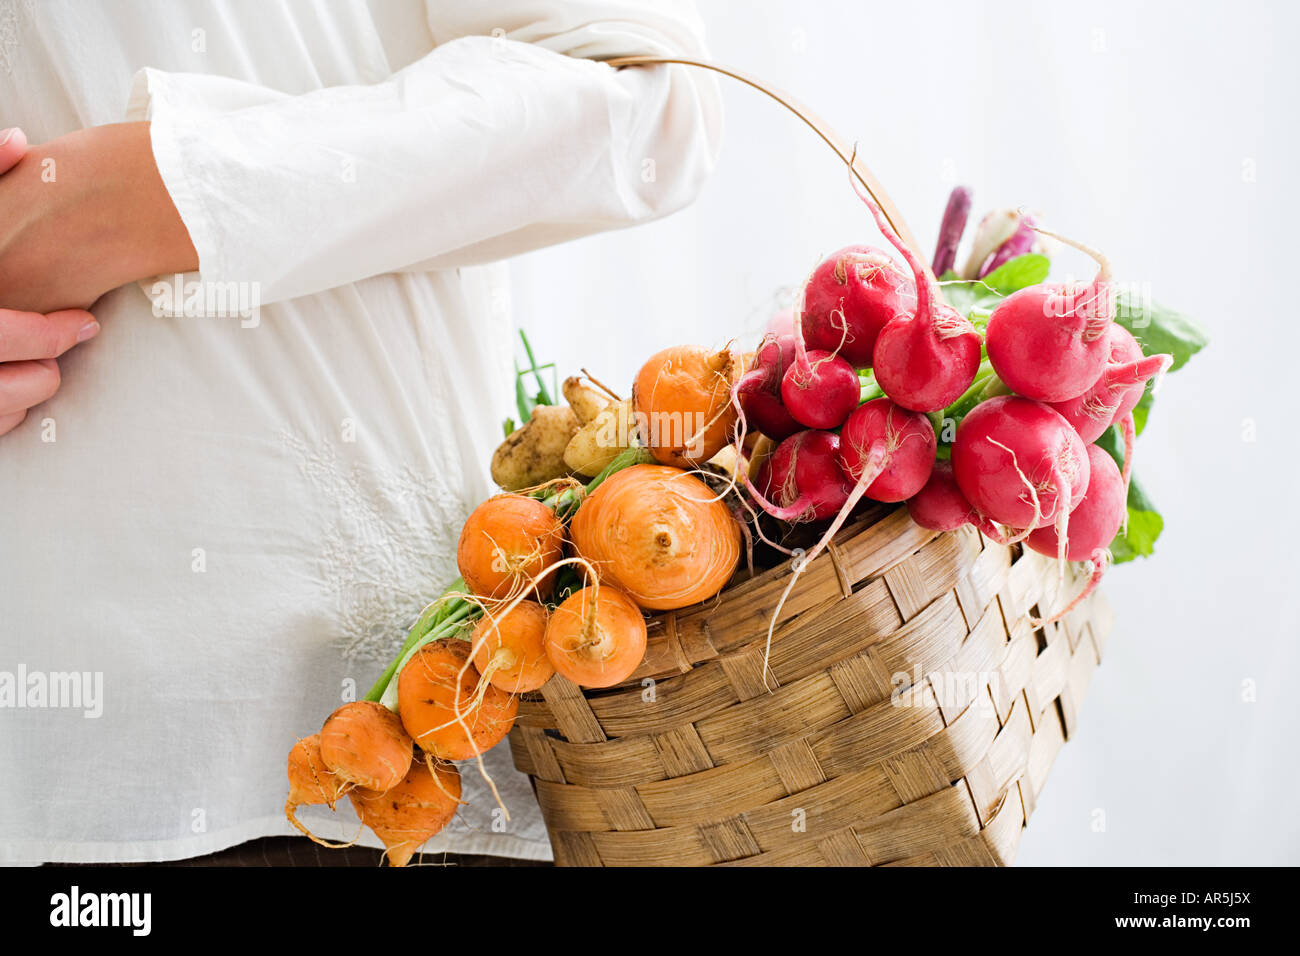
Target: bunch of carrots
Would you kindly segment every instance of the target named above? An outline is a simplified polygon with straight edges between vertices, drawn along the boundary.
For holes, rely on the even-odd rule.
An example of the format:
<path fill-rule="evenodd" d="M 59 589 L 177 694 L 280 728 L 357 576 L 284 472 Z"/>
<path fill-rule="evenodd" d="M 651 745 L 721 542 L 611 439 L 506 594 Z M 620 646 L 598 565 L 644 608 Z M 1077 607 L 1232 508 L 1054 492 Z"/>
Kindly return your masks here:
<path fill-rule="evenodd" d="M 503 492 L 478 505 L 462 527 L 456 555 L 460 578 L 421 613 L 395 658 L 363 700 L 346 703 L 289 753 L 287 817 L 302 833 L 327 846 L 296 819 L 297 807 L 350 799 L 360 818 L 383 842 L 391 865 L 402 866 L 453 818 L 461 801 L 459 762 L 474 761 L 490 785 L 481 756 L 510 733 L 522 695 L 564 680 L 585 688 L 610 688 L 636 679 L 648 646 L 645 613 L 685 607 L 714 597 L 738 574 L 743 552 L 752 575 L 755 535 L 778 552 L 797 555 L 782 601 L 862 499 L 905 504 L 918 525 L 941 532 L 970 524 L 998 543 L 1022 543 L 1059 561 L 1088 561 L 1094 570 L 1084 590 L 1046 620 L 1057 620 L 1091 592 L 1107 565 L 1108 547 L 1125 520 L 1136 406 L 1174 357 L 1148 354 L 1115 318 L 1114 284 L 1106 258 L 1018 216 L 992 246 L 977 239 L 972 275 L 962 279 L 949 272 L 970 204 L 959 191 L 948 206 L 933 270 L 901 241 L 870 195 L 858 193 L 908 269 L 880 249 L 852 245 L 821 262 L 806 280 L 794 310 L 776 318 L 753 353 L 681 345 L 651 356 L 638 373 L 626 400 L 589 376 L 564 381 L 564 404 L 554 400 L 524 339 L 538 387 L 535 399 L 519 384 L 520 427 L 509 421 L 491 470 Z M 1023 274 L 1040 235 L 1085 250 L 1100 266 L 1091 283 L 1047 284 L 1043 273 L 1005 296 L 1007 274 Z M 943 298 L 942 288 L 1000 287 L 993 309 L 964 314 Z M 1126 438 L 1123 472 L 1094 442 L 1116 424 Z M 790 533 L 808 524 L 821 533 L 809 550 L 787 549 Z M 784 544 L 763 529 L 774 518 L 784 530 Z"/>
<path fill-rule="evenodd" d="M 607 688 L 630 680 L 646 655 L 646 611 L 680 608 L 710 598 L 728 584 L 740 561 L 741 526 L 706 478 L 718 484 L 719 471 L 691 471 L 721 450 L 731 434 L 730 377 L 710 368 L 708 351 L 689 347 L 663 352 L 650 363 L 662 380 L 638 379 L 637 401 L 685 409 L 707 402 L 720 418 L 706 417 L 702 435 L 678 434 L 678 443 L 646 447 L 639 430 L 614 428 L 605 407 L 621 405 L 572 379 L 564 384 L 572 420 L 566 442 L 556 443 L 557 407 L 539 403 L 499 451 L 494 472 L 519 465 L 544 481 L 487 499 L 471 513 L 460 533 L 456 557 L 461 578 L 421 613 L 398 654 L 363 700 L 346 703 L 327 718 L 319 733 L 296 742 L 289 755 L 287 817 L 303 834 L 328 847 L 296 818 L 300 805 L 328 805 L 347 795 L 361 819 L 385 844 L 390 865 L 402 866 L 453 818 L 461 799 L 458 762 L 473 760 L 490 783 L 480 757 L 508 735 L 518 710 L 518 695 L 539 690 L 557 675 L 585 688 Z M 590 481 L 561 462 L 573 442 L 592 444 L 608 462 Z M 584 424 L 610 423 L 608 435 L 579 434 Z M 555 462 L 544 462 L 548 450 L 560 452 Z M 686 448 L 702 448 L 693 459 Z"/>

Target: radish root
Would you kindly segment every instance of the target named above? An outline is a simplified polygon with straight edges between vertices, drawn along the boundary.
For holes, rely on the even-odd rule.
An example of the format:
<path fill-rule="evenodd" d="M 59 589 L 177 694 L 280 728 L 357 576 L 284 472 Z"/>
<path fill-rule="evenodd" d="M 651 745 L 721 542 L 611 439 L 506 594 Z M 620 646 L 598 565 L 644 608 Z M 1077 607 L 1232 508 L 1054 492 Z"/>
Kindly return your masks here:
<path fill-rule="evenodd" d="M 1033 517 L 1028 526 L 1016 534 L 1000 542 L 1007 545 L 1019 543 L 1029 536 L 1042 518 L 1042 510 L 1036 487 L 1019 466 L 1017 457 L 1014 451 L 1007 446 L 993 438 L 987 437 L 989 442 L 1001 448 L 1012 456 L 1012 465 L 1018 476 L 1027 489 L 1034 512 Z"/>
<path fill-rule="evenodd" d="M 1103 577 L 1111 561 L 1111 556 L 1109 551 L 1105 549 L 1098 549 L 1091 557 L 1087 563 L 1090 569 L 1089 579 L 1080 593 L 1063 608 L 1045 619 L 1037 619 L 1030 617 L 1031 626 L 1037 629 L 1055 623 L 1065 617 L 1093 594 Z"/>
<path fill-rule="evenodd" d="M 1121 421 L 1121 428 L 1124 444 L 1124 458 L 1121 476 L 1124 492 L 1124 515 L 1122 527 L 1122 533 L 1127 536 L 1128 526 L 1128 511 L 1127 504 L 1132 471 L 1132 463 L 1135 447 L 1135 423 L 1132 412 Z"/>
<path fill-rule="evenodd" d="M 802 573 L 836 535 L 872 483 L 877 479 L 887 463 L 890 449 L 887 441 L 877 439 L 870 447 L 862 473 L 849 497 L 827 530 L 810 551 L 796 557 L 792 564 L 792 574 L 770 619 L 766 637 L 762 670 L 764 687 L 771 691 L 767 682 L 771 645 L 775 627 L 785 603 Z"/>
<path fill-rule="evenodd" d="M 1068 548 L 1068 527 L 1070 511 L 1069 506 L 1072 496 L 1071 484 L 1063 469 L 1058 468 L 1054 472 L 1057 493 L 1055 527 L 1057 539 L 1057 559 L 1058 583 L 1064 582 Z"/>
<path fill-rule="evenodd" d="M 1097 249 L 1031 223 L 1025 223 L 1036 232 L 1048 236 L 1084 253 L 1093 259 L 1099 266 L 1098 274 L 1088 288 L 1091 296 L 1075 306 L 1077 312 L 1084 313 L 1088 320 L 1081 339 L 1086 342 L 1094 341 L 1104 335 L 1114 318 L 1113 290 L 1111 265 L 1107 257 Z"/>

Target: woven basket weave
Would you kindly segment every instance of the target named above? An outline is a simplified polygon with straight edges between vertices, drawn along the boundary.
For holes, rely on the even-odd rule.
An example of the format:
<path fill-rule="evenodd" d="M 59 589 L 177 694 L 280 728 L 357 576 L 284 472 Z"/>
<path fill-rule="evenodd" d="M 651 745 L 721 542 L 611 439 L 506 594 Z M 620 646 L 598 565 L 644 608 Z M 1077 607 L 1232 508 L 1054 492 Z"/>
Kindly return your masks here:
<path fill-rule="evenodd" d="M 795 584 L 772 638 L 767 674 L 763 668 L 769 621 L 792 572 L 786 564 L 728 588 L 709 603 L 653 617 L 645 662 L 624 686 L 586 692 L 556 674 L 538 694 L 524 695 L 510 740 L 516 766 L 531 776 L 559 865 L 996 865 L 1010 863 L 1058 749 L 1075 729 L 1078 710 L 1109 633 L 1111 615 L 1099 593 L 1058 623 L 1034 630 L 1029 616 L 1045 617 L 1084 585 L 1072 571 L 1060 582 L 1055 562 L 1016 546 L 997 545 L 971 528 L 941 535 L 917 527 L 903 508 L 876 505 L 840 532 Z M 618 67 L 676 62 L 725 74 L 771 97 L 818 133 L 872 195 L 903 242 L 923 255 L 901 215 L 859 156 L 821 120 L 791 97 L 737 70 L 679 57 L 629 57 L 610 62 Z"/>
<path fill-rule="evenodd" d="M 1072 575 L 1059 585 L 1055 563 L 1029 551 L 995 544 L 971 529 L 940 534 L 918 528 L 903 509 L 878 508 L 844 529 L 800 579 L 785 607 L 771 646 L 767 688 L 761 674 L 768 619 L 791 572 L 785 565 L 725 590 L 714 602 L 654 617 L 646 660 L 626 685 L 587 693 L 558 677 L 522 701 L 511 742 L 516 767 L 531 776 L 559 865 L 993 865 L 1010 863 L 1056 753 L 1075 727 L 1078 710 L 1110 629 L 1109 611 L 1098 593 L 1057 624 L 1035 631 L 1027 615 L 1046 612 L 1084 582 Z"/>

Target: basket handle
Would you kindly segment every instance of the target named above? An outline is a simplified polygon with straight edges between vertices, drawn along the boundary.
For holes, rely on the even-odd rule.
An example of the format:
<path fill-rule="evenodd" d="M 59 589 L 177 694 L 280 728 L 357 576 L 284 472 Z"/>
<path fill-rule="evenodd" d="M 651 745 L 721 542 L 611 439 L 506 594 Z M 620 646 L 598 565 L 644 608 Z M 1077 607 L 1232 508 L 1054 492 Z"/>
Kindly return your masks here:
<path fill-rule="evenodd" d="M 613 67 L 621 67 L 664 64 L 679 64 L 710 70 L 735 79 L 765 94 L 790 111 L 812 129 L 825 142 L 829 145 L 846 165 L 850 165 L 854 176 L 874 199 L 899 237 L 916 255 L 923 264 L 927 259 L 899 211 L 876 178 L 844 140 L 819 117 L 783 91 L 763 83 L 748 73 L 708 61 L 674 56 L 637 55 L 614 58 L 602 61 Z"/>

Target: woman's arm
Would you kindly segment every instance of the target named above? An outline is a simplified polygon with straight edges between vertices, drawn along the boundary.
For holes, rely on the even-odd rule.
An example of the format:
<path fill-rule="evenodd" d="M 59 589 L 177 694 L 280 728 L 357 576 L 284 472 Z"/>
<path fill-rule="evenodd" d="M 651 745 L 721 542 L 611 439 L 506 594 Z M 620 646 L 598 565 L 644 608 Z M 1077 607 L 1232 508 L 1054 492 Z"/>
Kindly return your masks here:
<path fill-rule="evenodd" d="M 714 164 L 721 114 L 713 81 L 674 67 L 620 71 L 566 53 L 608 56 L 639 52 L 702 52 L 695 21 L 675 5 L 611 0 L 604 2 L 429 5 L 435 37 L 455 36 L 382 84 L 324 89 L 295 97 L 221 77 L 141 71 L 131 119 L 150 120 L 82 131 L 39 147 L 23 164 L 23 181 L 0 185 L 0 208 L 25 211 L 0 231 L 0 304 L 44 308 L 82 304 L 126 281 L 197 268 L 204 281 L 256 285 L 262 304 L 315 292 L 386 272 L 473 264 L 664 215 L 688 203 Z M 439 13 L 440 7 L 484 10 L 482 23 Z M 41 183 L 39 159 L 55 159 L 56 182 Z"/>
<path fill-rule="evenodd" d="M 38 312 L 67 308 L 88 308 L 102 293 L 133 280 L 160 273 L 189 271 L 199 265 L 194 248 L 153 162 L 148 123 L 138 122 L 89 128 L 28 149 L 14 167 L 0 177 L 0 307 Z"/>

